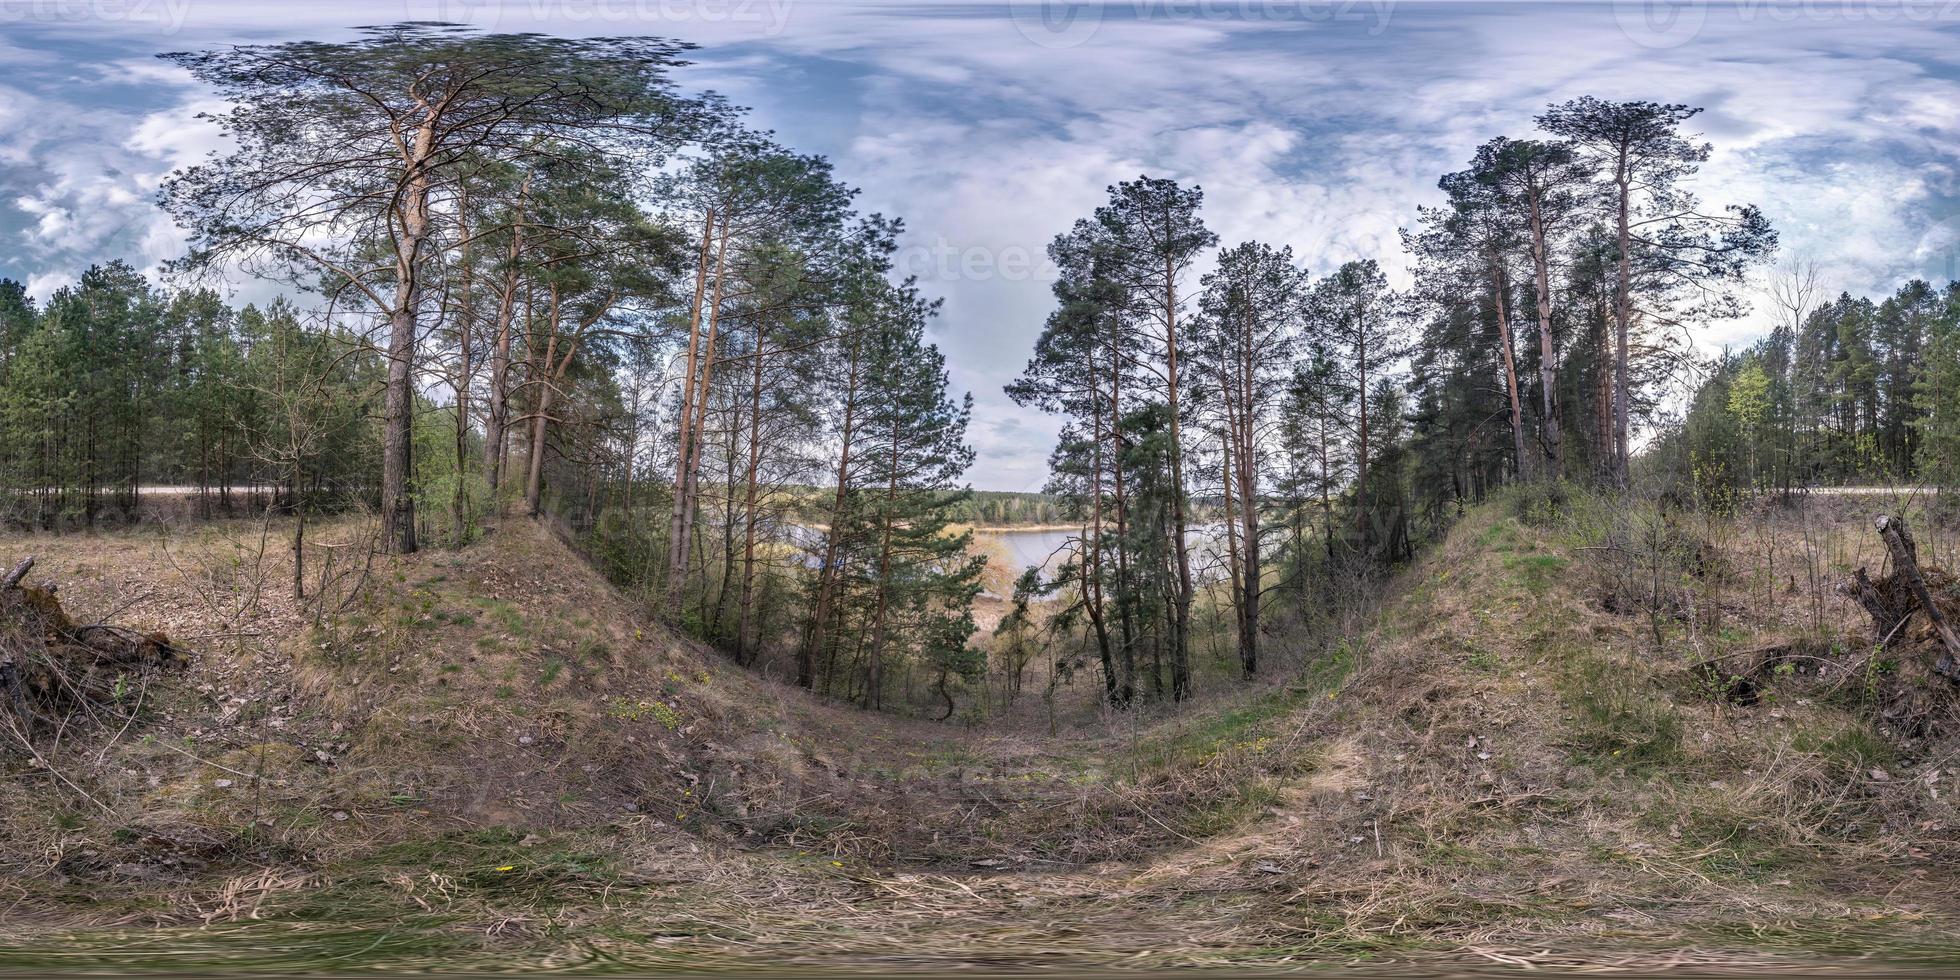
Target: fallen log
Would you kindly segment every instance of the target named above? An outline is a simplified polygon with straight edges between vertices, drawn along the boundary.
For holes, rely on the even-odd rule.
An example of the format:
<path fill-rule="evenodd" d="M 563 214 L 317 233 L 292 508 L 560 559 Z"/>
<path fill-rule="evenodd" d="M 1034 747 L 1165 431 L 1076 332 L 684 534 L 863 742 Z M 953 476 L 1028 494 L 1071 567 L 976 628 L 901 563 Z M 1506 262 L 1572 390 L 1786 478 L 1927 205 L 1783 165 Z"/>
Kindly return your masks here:
<path fill-rule="evenodd" d="M 36 560 L 35 556 L 30 555 L 15 566 L 4 578 L 0 578 L 0 592 L 11 590 L 17 587 L 31 569 Z"/>
<path fill-rule="evenodd" d="M 1916 546 L 1903 520 L 1886 515 L 1879 515 L 1873 524 L 1891 555 L 1896 574 L 1903 577 L 1918 605 L 1926 614 L 1947 650 L 1935 666 L 1935 670 L 1951 679 L 1960 680 L 1960 639 L 1935 601 L 1917 561 Z"/>

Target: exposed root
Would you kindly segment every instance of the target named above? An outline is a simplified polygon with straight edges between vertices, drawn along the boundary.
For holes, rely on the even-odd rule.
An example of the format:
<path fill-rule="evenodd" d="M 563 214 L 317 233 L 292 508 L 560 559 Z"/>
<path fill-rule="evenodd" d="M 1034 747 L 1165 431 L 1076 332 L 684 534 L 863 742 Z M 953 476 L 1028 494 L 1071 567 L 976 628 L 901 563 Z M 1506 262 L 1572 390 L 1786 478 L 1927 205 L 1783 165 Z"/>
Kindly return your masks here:
<path fill-rule="evenodd" d="M 119 706 L 135 694 L 134 681 L 154 669 L 183 664 L 184 656 L 163 633 L 145 633 L 107 623 L 75 624 L 63 610 L 52 583 L 40 587 L 21 584 L 35 560 L 29 556 L 0 579 L 0 706 L 4 707 L 14 747 L 34 754 L 36 741 L 45 732 L 56 738 L 77 720 L 125 722 L 128 713 Z"/>

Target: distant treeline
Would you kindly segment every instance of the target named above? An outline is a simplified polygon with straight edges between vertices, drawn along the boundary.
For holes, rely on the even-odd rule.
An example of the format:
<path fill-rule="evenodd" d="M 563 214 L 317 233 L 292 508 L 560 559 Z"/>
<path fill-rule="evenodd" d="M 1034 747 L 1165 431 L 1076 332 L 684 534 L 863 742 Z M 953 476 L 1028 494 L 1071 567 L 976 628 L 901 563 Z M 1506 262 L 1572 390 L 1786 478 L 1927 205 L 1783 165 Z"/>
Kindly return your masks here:
<path fill-rule="evenodd" d="M 1742 352 L 1723 354 L 1698 389 L 1683 424 L 1667 433 L 1650 456 L 1650 463 L 1688 486 L 1706 502 L 1728 502 L 1741 493 L 1826 485 L 1920 482 L 1946 488 L 1960 486 L 1960 281 L 1941 288 L 1916 279 L 1881 301 L 1844 295 L 1820 302 L 1813 271 L 1800 266 L 1779 273 L 1771 291 L 1782 318 L 1769 335 Z"/>
<path fill-rule="evenodd" d="M 1067 521 L 1060 499 L 1048 494 L 999 491 L 974 491 L 952 511 L 956 520 L 976 525 L 1052 524 Z"/>
<path fill-rule="evenodd" d="M 166 485 L 199 489 L 193 507 L 205 514 L 229 510 L 242 501 L 241 488 L 277 487 L 282 506 L 291 507 L 296 495 L 338 499 L 376 486 L 378 441 L 370 418 L 377 406 L 382 365 L 372 350 L 332 331 L 303 328 L 294 307 L 284 303 L 235 310 L 208 290 L 165 293 L 125 264 L 117 262 L 91 269 L 37 308 L 17 281 L 0 280 L 0 488 L 0 520 L 54 530 L 134 517 L 146 486 Z"/>
<path fill-rule="evenodd" d="M 945 507 L 945 515 L 955 523 L 984 526 L 1064 524 L 1070 521 L 1061 499 L 1051 494 L 1008 491 L 985 491 L 975 490 Z M 813 505 L 833 490 L 812 488 L 807 492 Z M 807 507 L 813 518 L 821 518 L 820 506 Z"/>

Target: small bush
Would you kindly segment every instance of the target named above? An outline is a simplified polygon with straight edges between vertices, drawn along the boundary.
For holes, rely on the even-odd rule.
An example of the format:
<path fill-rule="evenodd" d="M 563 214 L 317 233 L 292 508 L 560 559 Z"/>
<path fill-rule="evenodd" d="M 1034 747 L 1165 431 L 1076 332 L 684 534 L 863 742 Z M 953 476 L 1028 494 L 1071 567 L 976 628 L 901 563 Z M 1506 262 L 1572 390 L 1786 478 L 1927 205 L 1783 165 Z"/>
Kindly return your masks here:
<path fill-rule="evenodd" d="M 1511 489 L 1511 502 L 1513 511 L 1518 520 L 1529 526 L 1544 528 L 1559 526 L 1571 510 L 1574 499 L 1582 493 L 1570 483 L 1561 480 L 1523 483 Z"/>

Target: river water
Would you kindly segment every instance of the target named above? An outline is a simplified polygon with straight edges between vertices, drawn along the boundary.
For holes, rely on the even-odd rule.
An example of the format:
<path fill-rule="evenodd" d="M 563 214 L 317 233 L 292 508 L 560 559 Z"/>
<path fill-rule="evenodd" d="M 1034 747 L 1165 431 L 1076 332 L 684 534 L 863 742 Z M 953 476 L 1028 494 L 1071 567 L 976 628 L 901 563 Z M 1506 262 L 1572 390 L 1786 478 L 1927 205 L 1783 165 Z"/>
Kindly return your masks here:
<path fill-rule="evenodd" d="M 1029 567 L 1041 567 L 1046 578 L 1079 547 L 1082 534 L 1080 529 L 1053 527 L 1020 528 L 997 527 L 974 529 L 974 549 L 994 563 L 1005 563 L 1010 579 Z M 1221 524 L 1193 525 L 1189 530 L 1195 576 L 1203 580 L 1216 576 L 1224 545 Z M 818 557 L 815 553 L 821 546 L 822 532 L 815 528 L 797 527 L 791 536 L 810 553 L 806 560 L 814 566 Z"/>
<path fill-rule="evenodd" d="M 1030 566 L 1043 568 L 1045 577 L 1080 546 L 1081 531 L 1076 529 L 1028 528 L 976 529 L 976 546 L 995 560 L 1010 559 L 1015 574 Z M 1188 533 L 1195 576 L 1202 580 L 1219 574 L 1213 570 L 1221 564 L 1224 545 L 1221 524 L 1190 526 Z"/>

